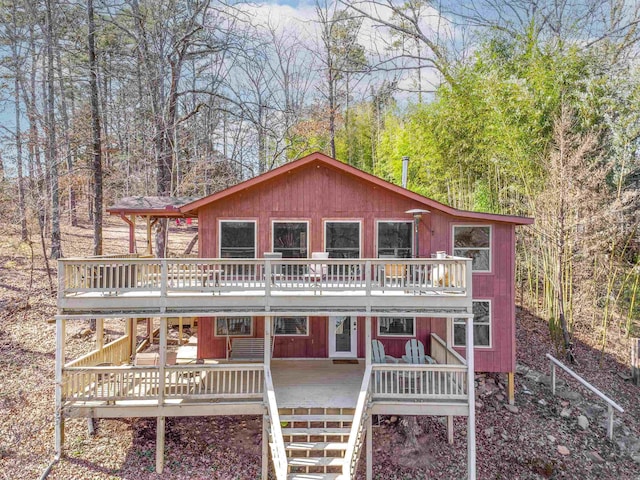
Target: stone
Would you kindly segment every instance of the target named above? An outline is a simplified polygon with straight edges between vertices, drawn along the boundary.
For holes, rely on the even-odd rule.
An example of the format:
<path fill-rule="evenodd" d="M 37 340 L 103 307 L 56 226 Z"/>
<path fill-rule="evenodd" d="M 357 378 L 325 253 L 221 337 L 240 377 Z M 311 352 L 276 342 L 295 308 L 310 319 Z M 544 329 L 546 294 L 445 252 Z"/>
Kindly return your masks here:
<path fill-rule="evenodd" d="M 560 411 L 560 416 L 564 418 L 567 418 L 571 416 L 571 409 L 569 408 L 563 408 L 561 412 Z"/>
<path fill-rule="evenodd" d="M 577 420 L 578 424 L 583 430 L 587 430 L 589 426 L 589 422 L 586 416 L 582 415 L 579 415 Z"/>
<path fill-rule="evenodd" d="M 504 395 L 500 394 L 498 394 L 497 396 L 496 394 L 496 398 L 499 402 L 503 402 L 505 399 Z"/>
<path fill-rule="evenodd" d="M 389 420 L 390 423 L 396 423 L 398 419 L 398 417 L 394 415 L 395 416 L 391 416 Z"/>
<path fill-rule="evenodd" d="M 552 435 L 547 435 L 547 438 L 550 443 L 555 443 L 556 441 L 556 437 Z"/>
<path fill-rule="evenodd" d="M 510 412 L 516 414 L 520 411 L 519 410 L 515 405 L 505 404 L 505 408 Z"/>
<path fill-rule="evenodd" d="M 631 456 L 632 460 L 637 463 L 640 464 L 640 454 L 635 455 Z"/>
<path fill-rule="evenodd" d="M 557 449 L 558 453 L 564 456 L 566 456 L 570 454 L 570 452 L 568 448 L 566 446 L 562 445 L 558 445 Z"/>
<path fill-rule="evenodd" d="M 546 400 L 542 399 L 540 399 L 539 401 L 538 399 L 538 404 L 543 405 L 541 406 L 546 406 L 548 404 Z"/>
<path fill-rule="evenodd" d="M 556 395 L 561 398 L 570 401 L 577 401 L 582 400 L 582 396 L 577 392 L 572 390 L 566 389 L 557 389 L 556 391 Z"/>
<path fill-rule="evenodd" d="M 605 461 L 597 452 L 593 451 L 592 451 L 587 454 L 587 458 L 592 462 L 600 464 L 605 463 Z"/>
<path fill-rule="evenodd" d="M 566 407 L 570 405 L 570 402 L 566 401 L 561 401 L 560 404 L 562 407 Z"/>
<path fill-rule="evenodd" d="M 478 401 L 475 402 L 476 409 L 480 409 L 484 407 L 484 404 L 482 402 Z"/>
<path fill-rule="evenodd" d="M 516 374 L 521 375 L 525 375 L 529 372 L 530 368 L 527 366 L 523 364 L 516 364 Z"/>
<path fill-rule="evenodd" d="M 483 432 L 486 437 L 491 437 L 494 433 L 494 428 L 493 426 L 484 430 Z"/>

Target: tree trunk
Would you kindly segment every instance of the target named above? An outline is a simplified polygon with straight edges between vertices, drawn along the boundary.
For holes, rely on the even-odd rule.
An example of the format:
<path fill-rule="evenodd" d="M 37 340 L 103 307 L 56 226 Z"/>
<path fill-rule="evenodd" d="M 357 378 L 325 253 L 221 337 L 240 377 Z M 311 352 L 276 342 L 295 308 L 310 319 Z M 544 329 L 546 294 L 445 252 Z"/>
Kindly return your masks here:
<path fill-rule="evenodd" d="M 56 260 L 62 256 L 59 207 L 59 184 L 57 158 L 55 115 L 54 88 L 54 55 L 53 48 L 54 44 L 52 10 L 52 0 L 46 0 L 46 35 L 47 81 L 47 104 L 48 154 L 50 178 L 51 190 L 51 257 Z"/>
<path fill-rule="evenodd" d="M 89 76 L 91 107 L 92 129 L 92 165 L 94 190 L 93 217 L 94 236 L 93 255 L 102 255 L 102 169 L 101 144 L 101 133 L 96 64 L 95 41 L 95 29 L 93 0 L 88 0 L 87 4 L 88 26 L 88 46 L 89 68 Z"/>

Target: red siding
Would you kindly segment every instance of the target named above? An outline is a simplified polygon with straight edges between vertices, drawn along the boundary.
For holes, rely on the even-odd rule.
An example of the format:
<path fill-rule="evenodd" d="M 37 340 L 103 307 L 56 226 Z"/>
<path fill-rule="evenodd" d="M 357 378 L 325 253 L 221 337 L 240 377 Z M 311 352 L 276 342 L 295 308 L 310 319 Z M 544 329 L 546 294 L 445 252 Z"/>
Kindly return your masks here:
<path fill-rule="evenodd" d="M 248 219 L 257 221 L 257 254 L 272 250 L 271 241 L 272 220 L 304 220 L 309 222 L 309 252 L 324 250 L 324 219 L 348 219 L 362 221 L 362 257 L 375 257 L 375 220 L 411 220 L 410 216 L 404 213 L 407 209 L 427 207 L 413 199 L 391 191 L 323 164 L 310 164 L 305 167 L 284 173 L 277 177 L 199 208 L 199 251 L 203 257 L 218 257 L 218 220 L 223 219 Z M 487 221 L 476 224 L 492 225 L 492 272 L 473 274 L 473 298 L 491 300 L 492 316 L 492 348 L 476 350 L 475 360 L 477 371 L 507 372 L 515 369 L 514 245 L 515 237 L 513 224 Z M 420 223 L 420 257 L 428 257 L 440 250 L 452 253 L 452 225 L 468 225 L 474 222 L 433 210 L 431 214 L 425 215 Z M 276 337 L 274 357 L 328 357 L 326 318 L 311 317 L 310 322 L 310 335 L 306 337 Z M 224 358 L 224 340 L 213 336 L 213 322 L 204 320 L 200 325 L 198 353 L 200 357 Z M 429 348 L 428 336 L 432 330 L 442 337 L 446 338 L 446 323 L 444 319 L 422 319 L 417 322 L 417 337 Z M 387 353 L 397 357 L 402 356 L 407 338 L 382 337 Z M 358 319 L 358 355 L 364 357 L 364 319 Z M 255 319 L 254 335 L 260 337 L 263 332 L 263 319 Z M 375 321 L 373 326 L 374 338 L 377 329 Z"/>

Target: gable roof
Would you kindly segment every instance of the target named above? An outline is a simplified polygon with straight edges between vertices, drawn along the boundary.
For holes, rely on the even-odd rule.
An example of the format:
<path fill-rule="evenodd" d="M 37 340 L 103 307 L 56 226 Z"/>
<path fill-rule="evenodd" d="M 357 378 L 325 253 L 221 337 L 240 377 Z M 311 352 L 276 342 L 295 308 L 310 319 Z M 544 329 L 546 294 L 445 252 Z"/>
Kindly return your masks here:
<path fill-rule="evenodd" d="M 525 225 L 534 223 L 533 218 L 517 216 L 476 212 L 456 209 L 401 187 L 332 158 L 319 152 L 315 152 L 299 159 L 288 163 L 270 171 L 226 189 L 181 206 L 180 211 L 184 213 L 188 213 L 215 202 L 269 181 L 283 175 L 311 164 L 320 164 L 358 178 L 362 180 L 415 201 L 426 208 L 434 209 L 453 216 L 475 220 L 506 222 L 521 225 Z"/>
<path fill-rule="evenodd" d="M 105 210 L 112 215 L 146 215 L 160 217 L 185 217 L 184 213 L 180 211 L 180 207 L 195 201 L 197 197 L 171 197 L 149 196 L 136 196 L 132 197 L 125 197 L 120 199 L 113 205 Z"/>

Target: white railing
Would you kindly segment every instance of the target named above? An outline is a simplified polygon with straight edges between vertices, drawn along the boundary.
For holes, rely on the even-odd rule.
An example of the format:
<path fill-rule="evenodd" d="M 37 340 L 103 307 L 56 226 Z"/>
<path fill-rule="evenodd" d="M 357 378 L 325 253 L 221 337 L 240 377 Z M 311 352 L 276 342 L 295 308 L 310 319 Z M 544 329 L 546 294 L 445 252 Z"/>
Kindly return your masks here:
<path fill-rule="evenodd" d="M 166 366 L 163 380 L 160 375 L 160 368 L 155 366 L 85 367 L 64 367 L 63 372 L 63 401 L 70 402 L 102 401 L 113 402 L 120 400 L 159 400 L 162 387 L 163 391 L 162 398 L 168 399 L 203 400 L 261 400 L 264 393 L 263 365 L 259 364 L 189 365 Z"/>
<path fill-rule="evenodd" d="M 107 344 L 101 349 L 94 350 L 86 354 L 67 364 L 66 367 L 94 366 L 103 363 L 107 363 L 113 365 L 118 365 L 129 361 L 130 338 L 127 336 L 123 336 Z"/>
<path fill-rule="evenodd" d="M 623 414 L 624 409 L 614 401 L 605 395 L 596 388 L 570 369 L 557 359 L 550 354 L 546 354 L 546 358 L 550 360 L 551 368 L 551 382 L 552 394 L 555 395 L 556 391 L 556 366 L 558 366 L 581 384 L 596 395 L 606 403 L 608 408 L 607 429 L 608 439 L 613 440 L 614 420 L 614 409 Z"/>
<path fill-rule="evenodd" d="M 365 372 L 361 386 L 355 411 L 343 464 L 342 474 L 348 480 L 355 479 L 359 457 L 363 447 L 366 434 L 366 424 L 369 414 L 369 406 L 371 398 L 370 381 L 371 383 L 372 366 L 370 365 Z"/>
<path fill-rule="evenodd" d="M 277 480 L 286 480 L 288 471 L 288 462 L 282 432 L 281 426 L 271 372 L 268 366 L 264 366 L 265 390 L 265 401 L 267 409 L 269 421 L 269 431 L 270 439 L 269 443 L 271 451 L 272 460 L 274 467 Z"/>
<path fill-rule="evenodd" d="M 59 294 L 61 298 L 87 293 L 115 294 L 134 291 L 145 292 L 159 292 L 163 296 L 188 292 L 226 292 L 260 290 L 267 295 L 280 291 L 311 291 L 315 294 L 325 291 L 359 291 L 369 295 L 378 295 L 393 291 L 416 295 L 434 293 L 457 295 L 470 295 L 471 273 L 469 266 L 471 260 L 457 257 L 438 259 L 329 259 L 325 260 L 309 259 L 167 259 L 125 258 L 63 259 L 59 261 Z"/>
<path fill-rule="evenodd" d="M 467 401 L 468 392 L 467 385 L 467 366 L 433 364 L 427 365 L 399 364 L 373 364 L 372 391 L 373 400 L 400 399 L 404 400 L 443 401 Z"/>
<path fill-rule="evenodd" d="M 466 360 L 454 350 L 446 345 L 446 342 L 440 338 L 436 333 L 430 333 L 430 355 L 438 364 L 451 365 L 466 365 Z"/>

